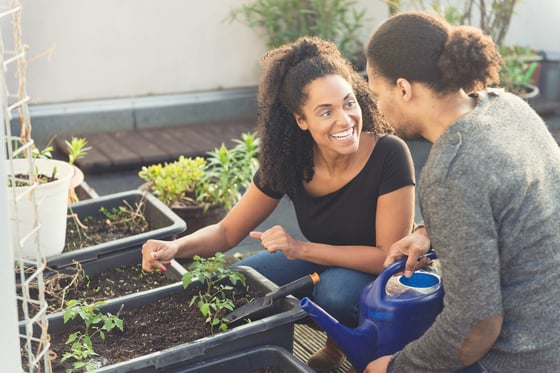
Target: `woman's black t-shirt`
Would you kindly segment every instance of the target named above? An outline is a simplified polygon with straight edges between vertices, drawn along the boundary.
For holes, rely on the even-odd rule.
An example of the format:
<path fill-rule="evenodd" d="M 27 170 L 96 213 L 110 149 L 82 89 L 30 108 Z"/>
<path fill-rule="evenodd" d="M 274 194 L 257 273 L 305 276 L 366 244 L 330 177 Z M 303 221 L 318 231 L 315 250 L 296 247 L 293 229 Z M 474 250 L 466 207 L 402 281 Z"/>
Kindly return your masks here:
<path fill-rule="evenodd" d="M 407 185 L 415 185 L 415 180 L 413 162 L 409 149 L 403 140 L 393 135 L 385 135 L 380 137 L 368 161 L 359 174 L 337 191 L 318 197 L 312 197 L 305 190 L 301 190 L 297 195 L 289 195 L 294 207 L 300 229 L 306 239 L 312 242 L 334 245 L 355 245 L 376 246 L 376 233 L 375 229 L 377 202 L 378 197 Z M 273 198 L 280 199 L 284 195 L 268 188 L 260 179 L 260 171 L 254 175 L 254 182 L 262 192 Z"/>

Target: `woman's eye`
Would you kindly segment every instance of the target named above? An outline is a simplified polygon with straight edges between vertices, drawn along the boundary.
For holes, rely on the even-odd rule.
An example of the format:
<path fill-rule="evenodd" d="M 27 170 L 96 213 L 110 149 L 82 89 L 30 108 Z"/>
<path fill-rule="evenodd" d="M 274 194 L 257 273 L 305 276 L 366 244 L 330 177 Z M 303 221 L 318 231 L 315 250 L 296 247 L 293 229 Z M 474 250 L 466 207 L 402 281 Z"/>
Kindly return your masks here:
<path fill-rule="evenodd" d="M 320 113 L 320 117 L 327 117 L 331 115 L 331 111 L 325 111 Z"/>
<path fill-rule="evenodd" d="M 346 104 L 347 107 L 350 108 L 351 108 L 357 105 L 356 101 L 352 100 L 353 101 L 348 101 Z"/>

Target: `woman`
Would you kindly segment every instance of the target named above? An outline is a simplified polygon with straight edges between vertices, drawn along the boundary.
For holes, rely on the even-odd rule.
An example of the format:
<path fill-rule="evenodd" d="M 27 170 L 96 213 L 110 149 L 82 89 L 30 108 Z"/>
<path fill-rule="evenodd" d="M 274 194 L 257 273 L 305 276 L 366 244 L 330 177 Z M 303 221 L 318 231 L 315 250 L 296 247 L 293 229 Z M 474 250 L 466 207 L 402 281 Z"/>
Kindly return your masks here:
<path fill-rule="evenodd" d="M 419 200 L 426 226 L 393 245 L 386 261 L 387 265 L 403 255 L 408 255 L 407 273 L 414 271 L 418 256 L 433 248 L 440 259 L 445 294 L 443 311 L 424 335 L 393 355 L 381 357 L 368 365 L 366 372 L 557 372 L 560 368 L 560 310 L 557 303 L 560 298 L 560 228 L 560 150 L 543 121 L 528 104 L 513 94 L 486 87 L 497 81 L 502 60 L 493 41 L 479 29 L 466 26 L 453 27 L 440 18 L 422 13 L 411 12 L 398 14 L 384 22 L 371 38 L 367 50 L 369 87 L 376 97 L 380 110 L 401 135 L 408 137 L 422 137 L 433 143 L 428 159 L 423 168 L 418 189 Z"/>
<path fill-rule="evenodd" d="M 260 169 L 243 197 L 222 221 L 172 242 L 148 241 L 143 246 L 143 266 L 145 270 L 164 269 L 164 264 L 174 257 L 210 256 L 233 247 L 249 234 L 266 249 L 237 263 L 252 267 L 280 286 L 312 272 L 320 272 L 321 280 L 311 294 L 297 294 L 311 297 L 329 313 L 346 325 L 356 325 L 360 291 L 382 270 L 388 247 L 411 231 L 414 211 L 414 169 L 406 143 L 391 134 L 392 129 L 379 118 L 365 82 L 341 56 L 334 44 L 316 38 L 306 37 L 271 51 L 262 58 L 264 73 L 259 87 L 258 108 L 258 123 L 261 140 Z M 292 200 L 300 228 L 307 241 L 296 240 L 281 226 L 275 226 L 263 232 L 251 232 L 272 213 L 284 194 Z M 324 348 L 310 358 L 308 364 L 318 370 L 332 369 L 343 362 L 344 356 L 329 339 Z"/>

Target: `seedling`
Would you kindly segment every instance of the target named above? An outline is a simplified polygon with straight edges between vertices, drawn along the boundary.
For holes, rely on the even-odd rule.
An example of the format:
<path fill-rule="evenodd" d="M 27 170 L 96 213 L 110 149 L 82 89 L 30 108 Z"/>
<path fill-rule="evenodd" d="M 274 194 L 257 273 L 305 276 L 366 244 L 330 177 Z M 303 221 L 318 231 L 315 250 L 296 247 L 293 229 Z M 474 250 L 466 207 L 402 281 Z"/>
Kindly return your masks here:
<path fill-rule="evenodd" d="M 105 338 L 105 332 L 109 332 L 116 327 L 123 332 L 123 321 L 117 316 L 110 313 L 104 314 L 100 312 L 99 307 L 107 302 L 99 301 L 92 304 L 88 304 L 79 300 L 69 300 L 66 307 L 63 312 L 64 323 L 74 319 L 79 315 L 84 322 L 85 330 L 83 333 L 79 331 L 71 334 L 66 342 L 70 347 L 70 351 L 63 354 L 61 362 L 71 359 L 75 360 L 72 365 L 73 369 L 68 369 L 67 373 L 79 370 L 91 371 L 97 368 L 94 364 L 87 360 L 96 355 L 93 346 L 92 337 L 98 335 L 103 341 Z"/>
<path fill-rule="evenodd" d="M 189 307 L 196 303 L 201 313 L 206 319 L 205 321 L 210 324 L 212 334 L 214 334 L 214 328 L 217 326 L 219 331 L 227 331 L 227 320 L 221 316 L 225 313 L 234 309 L 234 301 L 227 296 L 233 289 L 235 285 L 239 282 L 246 288 L 246 281 L 245 277 L 242 273 L 226 268 L 225 259 L 223 253 L 218 253 L 213 257 L 207 258 L 203 258 L 199 256 L 194 256 L 193 261 L 188 267 L 187 271 L 182 278 L 184 288 L 187 288 L 195 278 L 205 287 L 203 291 L 199 291 L 198 295 L 193 296 L 190 301 Z M 231 284 L 223 284 L 227 280 Z"/>
<path fill-rule="evenodd" d="M 99 211 L 104 218 L 103 225 L 107 230 L 112 230 L 141 232 L 145 232 L 150 228 L 144 212 L 145 206 L 145 199 L 143 198 L 133 206 L 125 200 L 122 205 L 108 209 L 100 206 Z M 83 218 L 83 222 L 73 211 L 70 205 L 72 221 L 75 226 L 69 225 L 67 229 L 71 229 L 76 232 L 79 238 L 79 242 L 67 243 L 66 251 L 72 251 L 84 247 L 88 245 L 88 226 L 95 219 L 90 216 Z"/>
<path fill-rule="evenodd" d="M 92 147 L 87 146 L 87 139 L 81 138 L 72 137 L 70 141 L 65 140 L 66 147 L 67 145 L 68 157 L 69 158 L 68 163 L 74 165 L 75 161 L 86 156 L 88 152 Z"/>

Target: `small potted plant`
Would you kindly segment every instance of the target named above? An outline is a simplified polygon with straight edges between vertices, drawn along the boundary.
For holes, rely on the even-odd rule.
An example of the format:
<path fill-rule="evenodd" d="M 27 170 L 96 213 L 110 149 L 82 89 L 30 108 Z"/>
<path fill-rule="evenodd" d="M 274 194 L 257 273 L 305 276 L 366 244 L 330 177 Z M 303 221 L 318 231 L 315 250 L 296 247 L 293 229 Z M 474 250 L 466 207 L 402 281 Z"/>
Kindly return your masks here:
<path fill-rule="evenodd" d="M 258 167 L 258 161 L 256 157 L 259 149 L 259 141 L 255 133 L 243 133 L 240 139 L 232 140 L 237 144 L 232 148 L 228 148 L 223 144 L 219 147 L 207 153 L 207 157 L 180 157 L 176 161 L 163 164 L 156 164 L 142 167 L 138 175 L 147 182 L 139 189 L 148 190 L 168 206 L 188 224 L 185 234 L 191 233 L 205 226 L 219 221 L 239 199 L 241 195 L 250 183 Z"/>
<path fill-rule="evenodd" d="M 41 152 L 30 142 L 18 147 L 10 147 L 10 157 L 6 161 L 6 168 L 9 172 L 7 180 L 8 190 L 8 202 L 11 213 L 12 248 L 16 257 L 32 258 L 44 256 L 48 257 L 61 253 L 64 247 L 69 188 L 74 169 L 68 162 L 50 159 L 51 155 L 49 147 Z"/>

